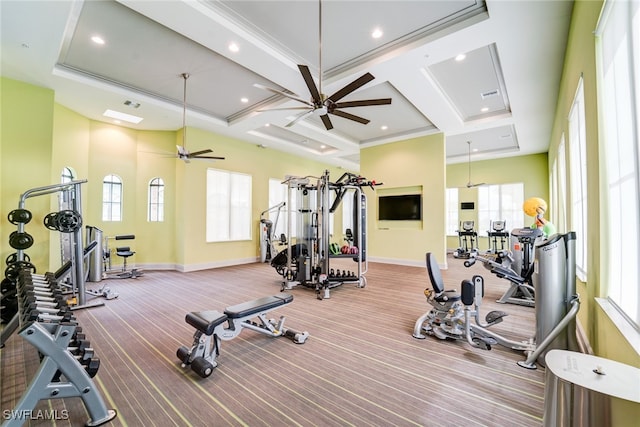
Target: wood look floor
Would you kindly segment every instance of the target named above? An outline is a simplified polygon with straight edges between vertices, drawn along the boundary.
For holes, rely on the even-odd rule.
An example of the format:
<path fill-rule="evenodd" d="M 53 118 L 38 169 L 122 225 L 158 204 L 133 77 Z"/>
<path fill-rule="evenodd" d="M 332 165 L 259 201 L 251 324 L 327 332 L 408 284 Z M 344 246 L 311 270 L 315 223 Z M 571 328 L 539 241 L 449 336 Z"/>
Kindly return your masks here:
<path fill-rule="evenodd" d="M 348 284 L 332 289 L 330 299 L 318 300 L 314 290 L 299 286 L 290 291 L 295 301 L 269 313 L 270 317 L 286 316 L 286 327 L 310 332 L 306 344 L 297 345 L 285 338 L 272 338 L 246 329 L 237 339 L 222 342 L 219 365 L 206 380 L 181 367 L 175 354 L 180 345 L 190 346 L 194 329 L 184 322 L 186 312 L 205 310 L 223 311 L 225 307 L 280 292 L 281 279 L 268 264 L 253 264 L 189 273 L 149 271 L 137 279 L 109 280 L 88 287 L 105 284 L 121 295 L 100 307 L 76 311 L 77 318 L 102 363 L 94 380 L 109 407 L 119 412 L 111 426 L 536 426 L 542 425 L 544 381 L 544 369 L 526 370 L 515 363 L 525 358 L 523 354 L 499 346 L 490 351 L 476 349 L 461 341 L 442 341 L 430 336 L 421 341 L 412 337 L 415 320 L 430 308 L 422 292 L 428 285 L 425 268 L 370 263 L 365 289 Z M 459 288 L 460 280 L 482 273 L 486 284 L 483 313 L 498 308 L 511 314 L 492 329 L 508 338 L 525 341 L 535 332 L 534 308 L 494 303 L 509 285 L 480 266 L 465 268 L 460 260 L 449 259 L 449 269 L 442 272 L 448 288 Z M 39 362 L 33 348 L 15 333 L 2 351 L 2 410 L 14 408 Z M 88 418 L 79 398 L 39 402 L 38 409 L 67 409 L 70 419 L 55 422 L 35 420 L 28 425 L 83 426 Z"/>

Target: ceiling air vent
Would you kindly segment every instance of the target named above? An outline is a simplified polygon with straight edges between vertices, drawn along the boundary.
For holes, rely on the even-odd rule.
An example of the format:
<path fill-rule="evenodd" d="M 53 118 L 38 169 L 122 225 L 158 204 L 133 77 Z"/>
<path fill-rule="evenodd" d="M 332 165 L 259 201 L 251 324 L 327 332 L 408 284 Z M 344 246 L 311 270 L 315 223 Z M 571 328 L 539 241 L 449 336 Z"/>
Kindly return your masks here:
<path fill-rule="evenodd" d="M 483 100 L 489 98 L 493 97 L 498 96 L 499 92 L 498 89 L 493 89 L 495 90 L 491 90 L 484 92 L 481 93 L 481 97 Z"/>

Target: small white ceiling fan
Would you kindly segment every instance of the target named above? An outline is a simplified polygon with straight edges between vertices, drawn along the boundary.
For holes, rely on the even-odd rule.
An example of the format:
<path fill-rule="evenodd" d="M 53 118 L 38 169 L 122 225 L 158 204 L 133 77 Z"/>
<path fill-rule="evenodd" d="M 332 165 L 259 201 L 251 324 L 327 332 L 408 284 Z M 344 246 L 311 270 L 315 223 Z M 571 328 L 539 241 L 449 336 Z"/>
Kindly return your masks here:
<path fill-rule="evenodd" d="M 466 188 L 472 188 L 482 186 L 487 184 L 485 183 L 472 183 L 471 178 L 471 141 L 467 141 L 468 147 L 468 181 L 466 185 Z"/>
<path fill-rule="evenodd" d="M 191 76 L 187 73 L 182 73 L 181 76 L 184 82 L 183 99 L 182 135 L 183 139 L 182 145 L 177 145 L 177 158 L 185 161 L 185 163 L 189 163 L 191 159 L 214 160 L 224 160 L 224 157 L 210 156 L 204 155 L 214 151 L 210 149 L 206 149 L 193 152 L 189 152 L 186 148 L 186 136 L 187 132 L 186 123 L 186 107 L 187 85 L 187 79 Z"/>

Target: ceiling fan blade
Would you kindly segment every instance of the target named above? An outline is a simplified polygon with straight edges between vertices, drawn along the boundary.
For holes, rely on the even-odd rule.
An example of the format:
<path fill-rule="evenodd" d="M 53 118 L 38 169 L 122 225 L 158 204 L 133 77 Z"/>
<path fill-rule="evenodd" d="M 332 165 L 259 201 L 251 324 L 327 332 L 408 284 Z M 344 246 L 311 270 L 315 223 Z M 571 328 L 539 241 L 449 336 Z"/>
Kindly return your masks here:
<path fill-rule="evenodd" d="M 321 98 L 312 76 L 309 69 L 307 65 L 298 65 L 298 67 L 308 88 L 314 102 L 318 104 L 321 103 Z"/>
<path fill-rule="evenodd" d="M 177 145 L 176 146 L 178 151 L 178 155 L 181 156 L 187 156 L 189 154 L 183 146 Z"/>
<path fill-rule="evenodd" d="M 204 149 L 206 150 L 195 151 L 197 152 L 192 152 L 188 154 L 190 157 L 194 157 L 200 155 L 200 154 L 204 154 L 213 152 L 213 150 L 209 149 Z"/>
<path fill-rule="evenodd" d="M 208 159 L 221 160 L 225 160 L 225 157 L 211 156 L 190 156 L 191 159 Z"/>
<path fill-rule="evenodd" d="M 301 98 L 294 94 L 290 94 L 286 92 L 275 89 L 259 84 L 255 83 L 254 86 L 255 87 L 286 97 L 292 99 L 310 106 L 314 105 L 307 100 Z"/>
<path fill-rule="evenodd" d="M 306 106 L 308 107 L 285 107 L 279 108 L 263 109 L 255 110 L 258 112 L 279 111 L 294 110 L 308 110 L 314 107 L 310 106 Z"/>
<path fill-rule="evenodd" d="M 365 100 L 351 101 L 341 102 L 335 103 L 335 108 L 339 108 L 358 107 L 365 106 L 384 105 L 391 104 L 392 100 L 391 98 L 384 98 L 380 99 L 375 99 Z"/>
<path fill-rule="evenodd" d="M 285 127 L 290 127 L 292 126 L 299 121 L 313 114 L 313 110 L 309 110 L 298 114 L 292 121 L 285 125 Z"/>
<path fill-rule="evenodd" d="M 370 120 L 348 113 L 339 110 L 335 110 L 330 113 L 347 119 L 354 121 L 364 124 L 369 124 Z"/>
<path fill-rule="evenodd" d="M 367 73 L 362 76 L 341 89 L 329 97 L 328 99 L 335 102 L 366 84 L 371 81 L 375 78 L 371 73 Z"/>
<path fill-rule="evenodd" d="M 328 114 L 323 114 L 325 115 L 321 115 L 320 117 L 327 131 L 333 129 L 333 126 Z"/>

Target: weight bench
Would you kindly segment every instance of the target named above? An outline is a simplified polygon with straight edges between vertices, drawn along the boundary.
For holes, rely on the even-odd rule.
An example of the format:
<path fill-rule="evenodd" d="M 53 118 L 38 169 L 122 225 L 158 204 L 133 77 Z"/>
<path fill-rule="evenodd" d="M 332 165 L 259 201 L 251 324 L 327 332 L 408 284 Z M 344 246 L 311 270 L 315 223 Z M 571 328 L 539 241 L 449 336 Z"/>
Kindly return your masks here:
<path fill-rule="evenodd" d="M 306 332 L 298 332 L 284 328 L 285 317 L 281 316 L 278 322 L 272 319 L 266 320 L 265 313 L 287 304 L 293 301 L 293 296 L 287 293 L 279 293 L 279 294 L 262 298 L 228 307 L 221 313 L 216 310 L 212 310 L 188 313 L 184 320 L 196 329 L 192 346 L 190 349 L 182 345 L 177 351 L 177 357 L 181 362 L 183 368 L 190 364 L 193 371 L 204 378 L 208 377 L 217 365 L 216 359 L 219 354 L 220 340 L 228 341 L 236 337 L 246 328 L 274 337 L 285 336 L 297 344 L 303 344 L 310 335 Z M 259 322 L 250 320 L 256 317 Z"/>

